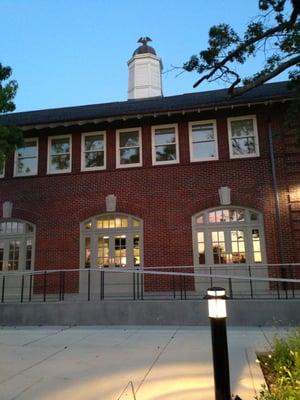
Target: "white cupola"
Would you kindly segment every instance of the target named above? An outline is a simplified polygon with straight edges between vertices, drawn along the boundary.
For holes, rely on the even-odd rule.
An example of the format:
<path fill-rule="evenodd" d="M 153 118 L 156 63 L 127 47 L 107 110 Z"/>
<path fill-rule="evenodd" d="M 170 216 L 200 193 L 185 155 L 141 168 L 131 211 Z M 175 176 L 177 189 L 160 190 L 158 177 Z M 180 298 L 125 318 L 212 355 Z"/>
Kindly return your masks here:
<path fill-rule="evenodd" d="M 128 88 L 128 99 L 135 99 L 162 96 L 162 81 L 161 77 L 162 69 L 163 68 L 161 59 L 157 56 L 155 50 L 146 44 L 152 40 L 148 37 L 141 37 L 137 42 L 142 44 L 135 50 L 132 57 L 128 62 L 129 73 Z"/>

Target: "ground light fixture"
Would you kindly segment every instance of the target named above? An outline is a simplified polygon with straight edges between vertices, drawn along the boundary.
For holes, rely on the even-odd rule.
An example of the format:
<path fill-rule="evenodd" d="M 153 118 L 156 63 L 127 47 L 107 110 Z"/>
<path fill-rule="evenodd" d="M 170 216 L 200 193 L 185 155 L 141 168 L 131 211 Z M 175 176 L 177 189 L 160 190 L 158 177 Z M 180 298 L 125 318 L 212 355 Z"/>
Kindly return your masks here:
<path fill-rule="evenodd" d="M 207 289 L 208 309 L 208 315 L 210 319 L 212 343 L 215 391 L 215 400 L 231 400 L 230 381 L 229 366 L 226 321 L 227 314 L 226 307 L 226 292 L 224 288 L 218 287 L 212 287 Z"/>

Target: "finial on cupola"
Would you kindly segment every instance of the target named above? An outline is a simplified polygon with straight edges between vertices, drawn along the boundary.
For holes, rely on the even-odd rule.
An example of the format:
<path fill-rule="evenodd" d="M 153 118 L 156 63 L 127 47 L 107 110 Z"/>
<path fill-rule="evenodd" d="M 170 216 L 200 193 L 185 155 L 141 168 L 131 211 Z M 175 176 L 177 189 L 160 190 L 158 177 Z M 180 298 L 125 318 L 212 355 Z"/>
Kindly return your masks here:
<path fill-rule="evenodd" d="M 156 54 L 156 50 L 147 44 L 153 40 L 149 37 L 144 37 L 140 37 L 137 42 L 141 44 L 133 53 L 132 57 L 128 62 L 129 71 L 128 90 L 128 99 L 132 99 L 153 97 L 162 96 L 162 83 L 161 78 L 162 68 L 163 68 L 161 59 Z"/>
<path fill-rule="evenodd" d="M 139 43 L 140 43 L 144 45 L 147 45 L 148 42 L 152 41 L 152 39 L 148 37 L 142 37 L 136 42 Z"/>

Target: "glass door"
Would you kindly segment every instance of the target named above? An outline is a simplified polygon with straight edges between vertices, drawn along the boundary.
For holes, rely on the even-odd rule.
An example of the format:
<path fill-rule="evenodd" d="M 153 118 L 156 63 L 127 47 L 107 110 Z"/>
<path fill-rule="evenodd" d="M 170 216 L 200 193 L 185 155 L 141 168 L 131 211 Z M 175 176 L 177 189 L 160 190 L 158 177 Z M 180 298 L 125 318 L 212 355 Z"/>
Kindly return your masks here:
<path fill-rule="evenodd" d="M 21 245 L 20 240 L 10 239 L 8 240 L 1 240 L 0 243 L 0 271 L 18 271 L 19 269 L 20 257 L 20 249 Z"/>
<path fill-rule="evenodd" d="M 126 235 L 113 235 L 111 236 L 99 236 L 97 243 L 97 267 L 107 267 L 105 268 L 112 267 L 127 267 L 127 251 L 128 253 L 127 239 Z"/>
<path fill-rule="evenodd" d="M 223 229 L 225 230 L 212 231 L 211 234 L 212 249 L 213 255 L 213 264 L 241 264 L 246 263 L 246 252 L 245 235 L 244 230 L 228 229 Z"/>

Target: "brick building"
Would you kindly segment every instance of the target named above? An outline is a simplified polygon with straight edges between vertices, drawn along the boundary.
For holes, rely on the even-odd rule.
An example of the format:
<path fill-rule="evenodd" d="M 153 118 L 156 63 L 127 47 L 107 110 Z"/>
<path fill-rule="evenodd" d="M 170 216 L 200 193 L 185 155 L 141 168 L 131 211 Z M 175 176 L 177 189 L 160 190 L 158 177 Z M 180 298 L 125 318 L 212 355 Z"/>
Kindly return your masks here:
<path fill-rule="evenodd" d="M 161 76 L 162 62 L 153 49 L 144 40 L 129 60 L 129 100 L 121 102 L 8 114 L 0 118 L 1 124 L 14 124 L 23 128 L 26 144 L 8 159 L 0 173 L 0 271 L 27 271 L 34 270 L 104 268 L 182 266 L 206 267 L 211 264 L 220 271 L 242 271 L 250 265 L 258 267 L 267 264 L 295 263 L 300 261 L 300 190 L 299 186 L 300 158 L 292 136 L 285 134 L 274 138 L 274 134 L 284 132 L 283 121 L 287 106 L 293 95 L 284 82 L 266 84 L 242 96 L 228 99 L 226 90 L 217 90 L 166 97 L 162 97 Z M 74 274 L 68 290 L 78 291 L 79 275 Z M 268 273 L 279 275 L 283 271 L 275 265 Z M 154 284 L 159 288 L 159 277 Z M 162 278 L 160 290 L 165 285 Z"/>

